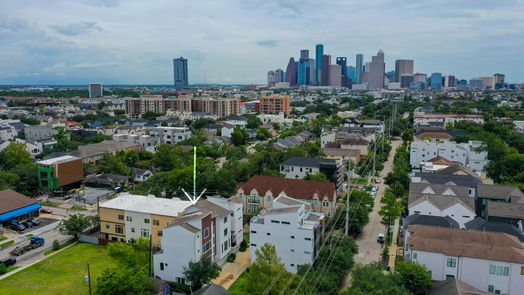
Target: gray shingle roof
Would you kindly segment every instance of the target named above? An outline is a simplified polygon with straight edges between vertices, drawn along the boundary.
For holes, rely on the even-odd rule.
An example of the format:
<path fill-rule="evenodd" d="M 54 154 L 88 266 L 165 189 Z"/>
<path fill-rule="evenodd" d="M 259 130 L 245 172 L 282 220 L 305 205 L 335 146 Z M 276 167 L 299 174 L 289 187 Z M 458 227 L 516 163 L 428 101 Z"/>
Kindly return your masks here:
<path fill-rule="evenodd" d="M 517 203 L 524 202 L 524 195 L 517 187 L 511 186 L 499 185 L 479 184 L 477 187 L 477 195 L 479 198 L 494 199 L 499 199 L 504 200 L 508 202 Z"/>
<path fill-rule="evenodd" d="M 290 166 L 309 167 L 319 168 L 323 165 L 332 165 L 336 166 L 336 160 L 332 159 L 315 158 L 299 157 L 293 157 L 283 162 L 282 165 L 286 166 Z"/>
<path fill-rule="evenodd" d="M 437 173 L 415 172 L 414 177 L 420 177 L 423 182 L 434 184 L 445 184 L 452 183 L 461 186 L 465 186 L 469 188 L 476 188 L 478 184 L 482 184 L 482 180 L 469 175 L 441 174 Z"/>
<path fill-rule="evenodd" d="M 497 217 L 515 219 L 519 219 L 524 220 L 524 204 L 489 201 L 487 205 L 487 213 L 488 217 Z"/>
<path fill-rule="evenodd" d="M 413 214 L 403 219 L 403 228 L 406 229 L 410 225 L 417 225 L 415 224 L 424 225 L 441 227 L 450 228 L 460 228 L 459 224 L 455 220 L 448 216 L 444 217 L 427 215 Z"/>
<path fill-rule="evenodd" d="M 195 295 L 232 295 L 228 291 L 221 286 L 215 284 L 211 284 L 204 287 L 193 293 Z"/>
<path fill-rule="evenodd" d="M 479 217 L 478 217 L 464 224 L 466 229 L 480 230 L 492 232 L 499 232 L 504 233 L 515 236 L 522 242 L 524 242 L 524 234 L 514 225 L 508 223 L 492 221 L 488 221 Z"/>
<path fill-rule="evenodd" d="M 465 283 L 459 280 L 451 279 L 453 280 L 447 280 L 434 282 L 432 287 L 427 295 L 488 295 L 489 293 L 484 292 L 477 289 L 468 284 Z"/>
<path fill-rule="evenodd" d="M 425 191 L 433 191 L 435 195 L 442 195 L 447 192 L 452 192 L 455 196 L 468 197 L 469 193 L 469 188 L 464 186 L 452 185 L 438 184 L 416 183 L 411 182 L 409 186 L 409 191 L 411 195 L 411 193 L 418 194 L 430 194 L 428 193 L 422 193 Z"/>

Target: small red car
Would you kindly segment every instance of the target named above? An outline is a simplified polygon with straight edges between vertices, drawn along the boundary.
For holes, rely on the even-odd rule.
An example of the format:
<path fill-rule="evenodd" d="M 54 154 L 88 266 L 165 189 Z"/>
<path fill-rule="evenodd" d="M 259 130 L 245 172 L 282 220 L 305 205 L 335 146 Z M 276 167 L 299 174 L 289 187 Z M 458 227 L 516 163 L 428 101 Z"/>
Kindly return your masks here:
<path fill-rule="evenodd" d="M 48 209 L 42 208 L 40 209 L 40 213 L 52 214 L 52 211 Z"/>

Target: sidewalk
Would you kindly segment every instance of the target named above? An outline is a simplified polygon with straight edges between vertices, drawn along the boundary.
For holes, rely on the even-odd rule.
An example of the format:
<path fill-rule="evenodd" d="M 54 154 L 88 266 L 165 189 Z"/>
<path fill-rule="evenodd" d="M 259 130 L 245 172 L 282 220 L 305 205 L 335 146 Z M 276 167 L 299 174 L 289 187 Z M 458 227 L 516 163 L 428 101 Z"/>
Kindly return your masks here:
<path fill-rule="evenodd" d="M 389 258 L 388 265 L 392 271 L 394 269 L 396 262 L 397 249 L 398 247 L 396 243 L 397 241 L 399 230 L 399 219 L 396 219 L 393 226 L 392 227 L 392 243 L 389 247 Z"/>
<path fill-rule="evenodd" d="M 220 274 L 216 279 L 212 280 L 212 283 L 217 284 L 227 289 L 232 285 L 251 263 L 250 256 L 250 249 L 248 248 L 243 252 L 237 252 L 235 261 L 231 263 L 227 263 L 222 266 L 222 270 Z"/>

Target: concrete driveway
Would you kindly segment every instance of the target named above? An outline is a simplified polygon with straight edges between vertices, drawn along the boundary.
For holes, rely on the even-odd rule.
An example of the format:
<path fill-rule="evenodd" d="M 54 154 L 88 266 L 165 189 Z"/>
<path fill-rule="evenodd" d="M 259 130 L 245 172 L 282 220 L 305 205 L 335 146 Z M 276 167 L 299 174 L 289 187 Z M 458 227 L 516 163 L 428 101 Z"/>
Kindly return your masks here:
<path fill-rule="evenodd" d="M 250 257 L 250 248 L 247 248 L 245 252 L 239 252 L 237 253 L 235 261 L 231 263 L 227 263 L 222 266 L 222 270 L 220 274 L 217 278 L 212 281 L 212 283 L 220 285 L 226 289 L 228 289 L 245 270 L 249 266 L 251 262 Z"/>

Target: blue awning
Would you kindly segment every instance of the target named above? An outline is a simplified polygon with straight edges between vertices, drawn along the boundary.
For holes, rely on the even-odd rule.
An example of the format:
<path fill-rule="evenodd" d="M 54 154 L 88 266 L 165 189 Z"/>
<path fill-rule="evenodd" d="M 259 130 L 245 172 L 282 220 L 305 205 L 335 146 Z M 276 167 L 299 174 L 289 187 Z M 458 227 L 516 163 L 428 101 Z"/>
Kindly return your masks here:
<path fill-rule="evenodd" d="M 0 222 L 4 222 L 22 215 L 36 211 L 38 211 L 41 207 L 40 203 L 36 203 L 31 205 L 17 209 L 1 214 L 0 215 Z"/>

